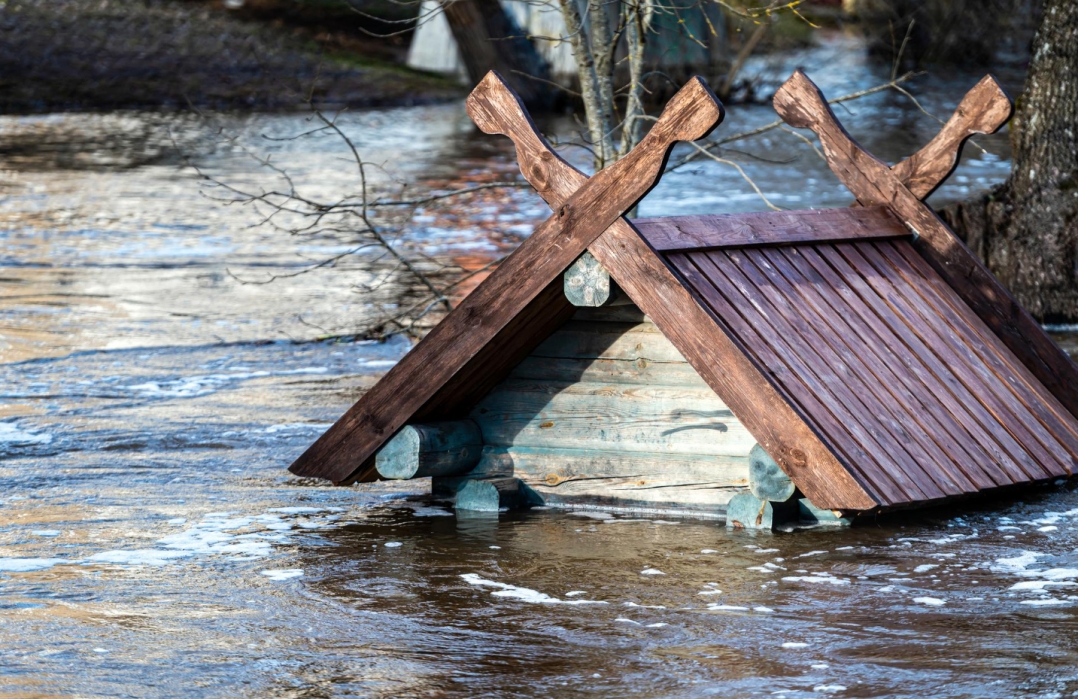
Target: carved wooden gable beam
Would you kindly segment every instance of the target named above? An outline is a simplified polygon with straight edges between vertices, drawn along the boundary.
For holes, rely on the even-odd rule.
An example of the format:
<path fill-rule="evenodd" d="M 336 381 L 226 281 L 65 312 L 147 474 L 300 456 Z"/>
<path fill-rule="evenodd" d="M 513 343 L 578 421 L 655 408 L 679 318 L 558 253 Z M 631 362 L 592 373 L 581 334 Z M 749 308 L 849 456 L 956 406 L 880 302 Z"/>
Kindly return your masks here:
<path fill-rule="evenodd" d="M 342 484 L 362 477 L 372 455 L 416 414 L 504 328 L 515 318 L 607 228 L 656 185 L 673 144 L 680 140 L 694 140 L 704 137 L 723 119 L 722 105 L 702 80 L 694 77 L 669 102 L 651 131 L 626 157 L 602 171 L 559 202 L 554 213 L 536 231 L 344 415 L 291 465 L 290 470 L 298 475 L 323 477 Z M 476 89 L 469 103 L 481 128 L 504 128 L 512 135 L 535 130 L 528 115 L 517 100 L 496 102 L 482 99 L 490 84 L 485 79 Z"/>
<path fill-rule="evenodd" d="M 916 235 L 915 248 L 986 325 L 1051 393 L 1053 409 L 1062 416 L 1078 416 L 1078 367 L 928 205 L 922 201 L 954 168 L 963 142 L 974 133 L 989 133 L 1001 127 L 1011 113 L 1010 101 L 991 77 L 982 80 L 966 97 L 938 135 L 917 154 L 892 168 L 864 150 L 843 128 L 818 88 L 800 69 L 778 90 L 773 101 L 777 112 L 791 126 L 811 129 L 819 137 L 828 165 L 863 206 L 880 205 L 890 208 Z"/>

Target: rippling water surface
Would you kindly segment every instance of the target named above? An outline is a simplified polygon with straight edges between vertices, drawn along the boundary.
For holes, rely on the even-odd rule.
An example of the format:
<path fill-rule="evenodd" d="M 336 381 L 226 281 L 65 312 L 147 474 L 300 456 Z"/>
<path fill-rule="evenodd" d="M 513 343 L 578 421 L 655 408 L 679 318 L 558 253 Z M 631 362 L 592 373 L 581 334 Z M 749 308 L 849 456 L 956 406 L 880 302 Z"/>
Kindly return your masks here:
<path fill-rule="evenodd" d="M 531 511 L 492 518 L 462 518 L 423 498 L 424 482 L 333 488 L 289 476 L 286 465 L 409 347 L 407 342 L 311 342 L 326 330 L 343 331 L 395 300 L 356 292 L 372 269 L 361 260 L 263 286 L 238 281 L 299 268 L 345 244 L 325 239 L 303 242 L 253 224 L 257 214 L 208 200 L 172 149 L 173 141 L 230 181 L 259 185 L 266 172 L 191 118 L 136 113 L 3 118 L 0 214 L 0 697 L 95 696 L 290 697 L 622 696 L 645 697 L 837 696 L 1054 697 L 1078 695 L 1078 494 L 1062 482 L 991 500 L 882 519 L 847 530 L 816 529 L 783 534 L 729 532 L 711 522 Z M 345 115 L 341 124 L 395 177 L 450 182 L 514 168 L 507 144 L 471 132 L 459 105 Z M 435 256 L 490 256 L 523 238 L 546 210 L 531 194 L 521 191 L 418 213 L 418 232 L 406 243 Z M 772 202 L 784 208 L 845 205 L 850 197 L 803 143 L 780 131 L 730 151 Z M 323 135 L 299 142 L 263 139 L 310 128 L 302 115 L 216 116 L 239 142 L 271 149 L 305 185 L 326 196 L 350 188 L 352 175 L 336 141 Z M 642 214 L 762 210 L 763 203 L 733 168 L 701 162 L 667 178 L 643 204 Z M 897 93 L 853 103 L 840 116 L 871 151 L 894 161 L 931 137 L 935 123 Z M 876 85 L 887 72 L 826 46 L 784 59 L 776 76 L 801 63 L 831 95 Z M 983 138 L 936 201 L 964 196 L 1006 178 L 1006 138 Z M 915 87 L 927 110 L 944 116 L 978 76 L 927 77 Z M 732 107 L 723 131 L 732 133 L 774 120 L 769 106 Z"/>

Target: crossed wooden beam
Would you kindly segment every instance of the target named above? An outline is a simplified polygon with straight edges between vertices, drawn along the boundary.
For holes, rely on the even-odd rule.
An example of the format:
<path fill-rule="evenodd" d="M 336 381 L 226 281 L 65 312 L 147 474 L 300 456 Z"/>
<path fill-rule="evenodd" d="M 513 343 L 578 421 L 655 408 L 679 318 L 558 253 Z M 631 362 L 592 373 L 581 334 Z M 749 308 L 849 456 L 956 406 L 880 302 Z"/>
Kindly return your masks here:
<path fill-rule="evenodd" d="M 751 360 L 724 322 L 697 300 L 675 273 L 622 215 L 656 185 L 672 146 L 679 140 L 695 140 L 708 134 L 724 117 L 723 107 L 700 78 L 691 79 L 673 98 L 646 137 L 623 159 L 589 178 L 561 158 L 538 132 L 520 100 L 493 71 L 476 87 L 467 100 L 468 113 L 483 132 L 506 135 L 514 141 L 521 172 L 555 213 L 290 467 L 293 472 L 345 483 L 372 477 L 374 452 L 416 414 L 438 413 L 447 385 L 482 370 L 483 349 L 538 298 L 560 299 L 560 275 L 587 249 L 678 349 L 814 503 L 841 502 L 854 509 L 869 510 L 877 505 L 768 377 L 767 370 Z M 776 93 L 775 108 L 788 123 L 816 131 L 830 166 L 863 205 L 886 205 L 916 233 L 922 254 L 1067 408 L 1078 415 L 1078 373 L 1045 333 L 922 200 L 955 168 L 963 142 L 972 134 L 994 132 L 1009 118 L 1012 105 L 993 78 L 987 77 L 971 90 L 938 135 L 918 153 L 892 168 L 865 152 L 846 134 L 814 84 L 800 70 Z M 1070 390 L 1069 402 L 1059 393 Z"/>

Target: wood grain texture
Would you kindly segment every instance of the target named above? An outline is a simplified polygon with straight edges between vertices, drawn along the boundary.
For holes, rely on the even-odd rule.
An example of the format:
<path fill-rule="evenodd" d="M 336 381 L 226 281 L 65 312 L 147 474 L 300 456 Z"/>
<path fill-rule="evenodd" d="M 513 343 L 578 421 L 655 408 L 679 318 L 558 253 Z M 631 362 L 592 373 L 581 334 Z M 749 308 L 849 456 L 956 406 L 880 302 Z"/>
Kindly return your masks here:
<path fill-rule="evenodd" d="M 567 298 L 574 306 L 583 307 L 601 307 L 608 304 L 613 298 L 612 282 L 608 274 L 589 252 L 585 252 L 564 274 L 564 292 Z"/>
<path fill-rule="evenodd" d="M 380 477 L 388 479 L 406 479 L 439 476 L 461 475 L 473 468 L 479 461 L 483 447 L 482 436 L 478 425 L 469 419 L 422 424 L 406 425 L 375 454 L 375 464 Z"/>
<path fill-rule="evenodd" d="M 954 234 L 929 206 L 923 203 L 886 164 L 864 151 L 841 126 L 818 89 L 801 71 L 797 71 L 775 95 L 774 105 L 781 117 L 791 126 L 812 129 L 818 136 L 830 168 L 864 206 L 888 206 L 917 236 L 913 247 L 1072 415 L 1078 415 L 1078 367 L 1009 292 Z M 903 170 L 920 170 L 915 162 Z"/>
<path fill-rule="evenodd" d="M 652 247 L 661 252 L 731 247 L 775 246 L 821 242 L 838 242 L 876 238 L 880 239 L 910 237 L 910 233 L 898 218 L 885 207 L 859 207 L 853 208 L 690 216 L 676 216 L 633 220 L 632 224 Z"/>
<path fill-rule="evenodd" d="M 890 168 L 894 174 L 916 198 L 924 200 L 956 169 L 965 142 L 973 135 L 994 133 L 1010 119 L 1014 105 L 996 79 L 988 74 L 965 95 L 953 114 L 933 139 L 912 156 Z"/>
<path fill-rule="evenodd" d="M 319 439 L 293 463 L 289 470 L 298 475 L 325 477 L 339 484 L 353 479 L 359 471 L 367 471 L 371 455 L 429 401 L 519 313 L 561 274 L 606 228 L 655 186 L 671 149 L 678 140 L 694 140 L 705 136 L 723 117 L 722 107 L 703 81 L 695 77 L 673 97 L 647 136 L 626 157 L 599 173 L 560 202 L 555 211 L 536 231 Z M 534 141 L 538 133 L 517 97 L 492 73 L 469 95 L 467 109 L 481 129 L 494 133 L 507 124 L 509 135 L 528 133 Z"/>
<path fill-rule="evenodd" d="M 591 252 L 631 298 L 646 313 L 762 445 L 812 500 L 832 509 L 864 511 L 876 508 L 879 502 L 861 478 L 853 475 L 807 422 L 805 417 L 776 389 L 761 366 L 749 358 L 719 317 L 701 303 L 629 223 L 619 218 L 588 247 Z M 496 122 L 489 125 L 492 131 L 515 128 L 511 135 L 517 145 L 522 174 L 554 209 L 587 181 L 587 177 L 559 157 L 529 123 L 530 130 L 516 129 L 513 122 L 503 126 Z"/>

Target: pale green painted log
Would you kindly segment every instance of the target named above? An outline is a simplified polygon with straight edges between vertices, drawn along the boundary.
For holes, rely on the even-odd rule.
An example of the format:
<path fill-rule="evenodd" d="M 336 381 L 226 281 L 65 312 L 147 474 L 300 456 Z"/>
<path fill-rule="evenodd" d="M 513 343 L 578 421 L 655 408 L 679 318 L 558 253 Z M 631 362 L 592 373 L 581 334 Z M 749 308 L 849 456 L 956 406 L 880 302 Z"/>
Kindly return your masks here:
<path fill-rule="evenodd" d="M 707 388 L 706 384 L 692 366 L 686 362 L 655 361 L 644 358 L 633 360 L 609 359 L 577 359 L 530 356 L 521 362 L 510 374 L 511 379 L 539 380 L 566 383 L 576 382 L 595 383 L 642 384 L 652 386 L 688 387 Z"/>
<path fill-rule="evenodd" d="M 644 487 L 658 479 L 668 482 L 676 481 L 685 484 L 699 484 L 703 487 L 730 487 L 744 489 L 748 486 L 748 458 L 743 456 L 720 456 L 700 454 L 681 454 L 662 452 L 628 452 L 609 449 L 550 448 L 538 447 L 499 447 L 487 445 L 477 466 L 472 473 L 515 475 L 531 485 L 541 484 L 560 487 L 564 482 L 588 480 L 598 483 L 607 479 L 631 480 Z"/>
<path fill-rule="evenodd" d="M 576 448 L 745 456 L 756 441 L 709 388 L 621 385 L 582 383 L 573 384 L 507 380 L 481 401 L 469 416 L 481 426 L 485 443 L 495 446 L 572 447 Z"/>
<path fill-rule="evenodd" d="M 448 476 L 466 473 L 479 462 L 483 444 L 480 427 L 470 419 L 405 426 L 375 454 L 376 470 L 385 479 L 405 479 L 438 476 Z"/>
<path fill-rule="evenodd" d="M 749 453 L 749 485 L 751 493 L 758 498 L 775 502 L 784 502 L 790 499 L 794 494 L 796 487 L 792 481 L 760 445 L 756 444 Z"/>
<path fill-rule="evenodd" d="M 625 296 L 617 287 L 608 273 L 590 252 L 585 252 L 563 275 L 563 287 L 566 298 L 574 305 L 580 307 L 601 307 L 609 304 L 620 295 Z"/>
<path fill-rule="evenodd" d="M 851 518 L 841 517 L 839 512 L 818 508 L 806 498 L 798 498 L 799 518 L 802 523 L 821 524 L 828 524 L 838 526 L 851 526 L 853 521 Z"/>
<path fill-rule="evenodd" d="M 511 477 L 497 477 L 495 478 L 470 478 L 462 480 L 456 492 L 455 507 L 459 510 L 486 512 L 496 512 L 502 509 L 515 509 L 533 504 L 542 504 L 542 500 L 530 496 L 529 490 L 519 479 Z"/>
<path fill-rule="evenodd" d="M 726 518 L 726 527 L 731 528 L 758 529 L 771 530 L 777 527 L 797 520 L 798 511 L 796 502 L 776 503 L 761 499 L 750 493 L 739 493 L 731 498 L 727 505 Z"/>
<path fill-rule="evenodd" d="M 534 350 L 531 356 L 578 358 L 586 359 L 601 358 L 635 360 L 642 357 L 654 361 L 686 362 L 685 358 L 652 323 L 635 323 L 593 322 L 570 320 Z"/>

